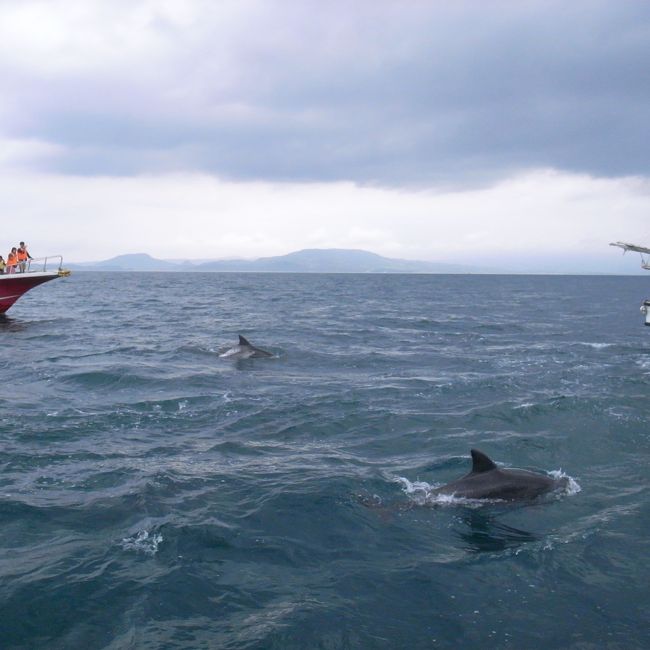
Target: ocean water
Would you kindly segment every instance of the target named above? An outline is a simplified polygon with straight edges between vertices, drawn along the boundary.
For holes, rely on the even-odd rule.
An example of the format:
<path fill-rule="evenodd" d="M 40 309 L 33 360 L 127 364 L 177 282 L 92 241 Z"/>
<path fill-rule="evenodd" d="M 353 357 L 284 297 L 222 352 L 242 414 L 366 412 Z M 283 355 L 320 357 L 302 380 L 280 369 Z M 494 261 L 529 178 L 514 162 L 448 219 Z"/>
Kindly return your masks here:
<path fill-rule="evenodd" d="M 617 277 L 181 274 L 77 274 L 35 289 L 19 301 L 0 324 L 2 386 L 0 396 L 0 648 L 238 648 L 466 648 L 647 648 L 649 643 L 650 423 L 650 333 L 637 309 L 650 290 L 647 277 Z M 521 504 L 438 502 L 430 489 L 468 472 L 471 447 L 480 448 L 500 464 L 570 476 L 570 489 L 539 502 Z M 272 359 L 237 360 L 219 358 L 220 349 L 234 345 L 239 333 L 275 355 Z"/>

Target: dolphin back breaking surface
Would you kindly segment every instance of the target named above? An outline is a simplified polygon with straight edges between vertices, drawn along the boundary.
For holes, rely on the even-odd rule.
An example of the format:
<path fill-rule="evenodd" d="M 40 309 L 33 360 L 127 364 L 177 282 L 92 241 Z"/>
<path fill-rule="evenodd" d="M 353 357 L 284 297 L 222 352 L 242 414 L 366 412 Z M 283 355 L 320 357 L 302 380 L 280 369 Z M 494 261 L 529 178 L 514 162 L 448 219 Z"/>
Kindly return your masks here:
<path fill-rule="evenodd" d="M 239 359 L 260 358 L 265 358 L 272 357 L 273 354 L 257 347 L 251 344 L 246 338 L 239 334 L 239 340 L 238 344 L 221 352 L 219 356 L 223 358 Z"/>
<path fill-rule="evenodd" d="M 556 477 L 520 469 L 501 469 L 484 453 L 473 448 L 471 452 L 472 462 L 472 468 L 470 472 L 462 477 L 430 492 L 430 497 L 445 496 L 474 500 L 478 499 L 512 501 L 532 500 L 542 495 L 567 488 L 569 484 L 569 478 L 565 476 Z"/>

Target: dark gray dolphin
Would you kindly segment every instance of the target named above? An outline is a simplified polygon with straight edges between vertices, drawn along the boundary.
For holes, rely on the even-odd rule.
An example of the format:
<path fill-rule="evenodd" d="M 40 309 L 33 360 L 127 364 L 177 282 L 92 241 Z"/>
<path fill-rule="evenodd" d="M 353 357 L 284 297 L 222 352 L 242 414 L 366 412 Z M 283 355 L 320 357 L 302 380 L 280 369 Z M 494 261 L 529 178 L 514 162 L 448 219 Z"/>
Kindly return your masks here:
<path fill-rule="evenodd" d="M 242 359 L 255 358 L 272 357 L 273 354 L 254 346 L 244 337 L 239 334 L 239 343 L 235 346 L 224 351 L 218 356 L 225 358 Z"/>
<path fill-rule="evenodd" d="M 519 469 L 501 469 L 485 454 L 475 449 L 471 449 L 472 463 L 472 470 L 466 475 L 431 492 L 431 496 L 442 495 L 448 495 L 461 498 L 474 499 L 495 499 L 511 501 L 518 500 L 529 500 L 560 488 L 565 488 L 568 484 L 568 478 L 564 477 L 557 479 L 546 475 Z"/>

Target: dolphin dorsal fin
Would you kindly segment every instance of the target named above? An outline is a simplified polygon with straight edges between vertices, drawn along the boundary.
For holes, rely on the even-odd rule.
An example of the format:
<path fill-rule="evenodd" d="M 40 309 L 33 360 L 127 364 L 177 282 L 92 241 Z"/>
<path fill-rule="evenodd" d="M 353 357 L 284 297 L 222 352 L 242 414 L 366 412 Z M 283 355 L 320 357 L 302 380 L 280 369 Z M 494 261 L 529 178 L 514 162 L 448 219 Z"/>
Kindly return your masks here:
<path fill-rule="evenodd" d="M 472 463 L 473 461 L 472 469 L 472 473 L 480 473 L 489 471 L 497 468 L 496 464 L 490 459 L 487 455 L 480 451 L 475 449 L 471 449 Z"/>
<path fill-rule="evenodd" d="M 251 345 L 247 339 L 241 335 L 239 335 L 239 345 L 251 346 L 249 345 Z"/>

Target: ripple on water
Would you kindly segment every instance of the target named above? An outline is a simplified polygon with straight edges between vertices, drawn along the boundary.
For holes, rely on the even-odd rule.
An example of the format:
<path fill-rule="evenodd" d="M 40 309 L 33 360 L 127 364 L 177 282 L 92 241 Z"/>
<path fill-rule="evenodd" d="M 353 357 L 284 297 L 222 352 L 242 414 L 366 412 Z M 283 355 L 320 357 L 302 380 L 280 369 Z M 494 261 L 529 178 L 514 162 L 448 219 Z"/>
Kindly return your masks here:
<path fill-rule="evenodd" d="M 11 353 L 0 360 L 5 379 L 0 397 L 0 594 L 2 647 L 298 648 L 485 647 L 645 647 L 646 616 L 641 608 L 650 578 L 644 545 L 650 508 L 645 479 L 648 465 L 647 331 L 628 311 L 645 291 L 642 279 L 462 276 L 320 276 L 212 274 L 122 274 L 76 274 L 20 301 L 0 327 L 0 336 Z M 467 451 L 477 446 L 509 466 L 565 469 L 548 472 L 568 479 L 566 492 L 532 504 L 477 503 L 433 495 L 435 487 L 467 471 Z M 233 344 L 240 331 L 279 357 L 236 362 L 220 359 L 218 351 Z M 599 319 L 588 318 L 584 304 L 600 304 Z"/>

